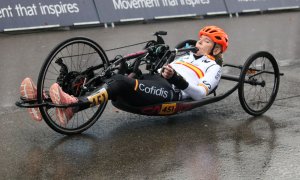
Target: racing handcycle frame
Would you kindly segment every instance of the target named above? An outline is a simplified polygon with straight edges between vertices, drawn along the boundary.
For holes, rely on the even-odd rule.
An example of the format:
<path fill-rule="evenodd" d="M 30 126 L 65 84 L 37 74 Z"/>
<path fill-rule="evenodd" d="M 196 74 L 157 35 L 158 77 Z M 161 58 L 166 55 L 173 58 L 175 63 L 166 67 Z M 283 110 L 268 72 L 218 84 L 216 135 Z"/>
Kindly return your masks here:
<path fill-rule="evenodd" d="M 56 46 L 50 53 L 46 59 L 40 71 L 37 86 L 37 100 L 29 100 L 21 97 L 21 100 L 16 102 L 16 105 L 23 108 L 39 108 L 45 122 L 55 131 L 64 134 L 69 135 L 81 133 L 91 127 L 100 117 L 106 107 L 107 101 L 95 107 L 93 111 L 81 115 L 81 117 L 77 117 L 77 123 L 62 124 L 55 118 L 53 109 L 58 108 L 66 108 L 80 106 L 81 103 L 55 105 L 47 95 L 46 81 L 56 82 L 60 84 L 64 91 L 74 96 L 82 96 L 93 92 L 103 85 L 107 79 L 116 74 L 122 74 L 137 79 L 142 78 L 144 74 L 158 74 L 158 69 L 167 63 L 171 63 L 176 57 L 187 53 L 191 51 L 198 51 L 195 47 L 196 40 L 187 40 L 177 44 L 173 50 L 167 45 L 166 45 L 162 36 L 168 33 L 163 31 L 159 31 L 154 34 L 157 40 L 151 40 L 122 47 L 111 49 L 116 50 L 142 44 L 146 44 L 143 50 L 124 56 L 117 56 L 110 61 L 105 53 L 111 50 L 104 51 L 98 43 L 86 37 L 76 37 L 65 40 Z M 112 104 L 119 109 L 129 112 L 137 114 L 153 116 L 167 116 L 183 112 L 208 104 L 217 102 L 227 97 L 237 90 L 240 103 L 244 110 L 249 114 L 254 116 L 258 116 L 266 112 L 272 105 L 276 97 L 279 87 L 280 78 L 283 74 L 279 72 L 279 68 L 275 58 L 269 52 L 263 51 L 252 54 L 243 65 L 223 64 L 223 67 L 228 67 L 240 70 L 240 76 L 221 74 L 221 79 L 238 82 L 233 87 L 223 94 L 217 95 L 215 88 L 211 93 L 211 95 L 206 98 L 197 101 L 190 99 L 172 102 L 165 102 L 157 104 L 142 106 L 133 106 L 129 103 L 121 100 L 112 101 Z M 101 63 L 81 69 L 79 66 L 90 63 L 91 59 L 96 59 Z M 254 97 L 248 101 L 249 93 L 254 90 Z M 146 65 L 146 73 L 140 70 L 142 64 Z M 74 68 L 72 61 L 76 61 L 78 67 Z M 67 65 L 68 59 L 72 65 Z M 89 48 L 88 52 L 83 51 Z M 125 66 L 126 70 L 122 70 Z"/>

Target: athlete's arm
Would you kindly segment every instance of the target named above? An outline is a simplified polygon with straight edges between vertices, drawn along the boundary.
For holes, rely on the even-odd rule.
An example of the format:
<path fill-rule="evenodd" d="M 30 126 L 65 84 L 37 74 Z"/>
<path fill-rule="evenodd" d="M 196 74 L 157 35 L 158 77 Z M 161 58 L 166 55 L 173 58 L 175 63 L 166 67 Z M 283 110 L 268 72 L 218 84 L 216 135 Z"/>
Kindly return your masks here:
<path fill-rule="evenodd" d="M 187 88 L 189 84 L 183 77 L 179 74 L 169 65 L 165 65 L 163 68 L 161 75 L 166 79 L 167 79 L 168 82 L 175 85 L 178 88 L 182 90 Z"/>
<path fill-rule="evenodd" d="M 220 80 L 221 76 L 221 67 L 218 65 L 214 65 L 207 70 L 204 77 L 200 79 L 198 84 L 192 84 L 190 83 L 187 88 L 183 90 L 186 93 L 193 99 L 195 100 L 199 100 L 202 99 L 210 93 L 218 84 Z"/>

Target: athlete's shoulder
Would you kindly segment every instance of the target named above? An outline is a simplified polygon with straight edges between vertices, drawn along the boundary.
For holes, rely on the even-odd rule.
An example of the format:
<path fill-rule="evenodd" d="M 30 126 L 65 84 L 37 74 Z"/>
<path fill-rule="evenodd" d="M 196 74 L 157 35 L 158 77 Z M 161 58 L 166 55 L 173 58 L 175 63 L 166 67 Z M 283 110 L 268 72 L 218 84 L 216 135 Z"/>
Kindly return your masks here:
<path fill-rule="evenodd" d="M 215 61 L 215 57 L 214 57 L 211 55 L 205 55 L 204 57 L 212 61 Z"/>
<path fill-rule="evenodd" d="M 206 56 L 199 57 L 201 58 L 196 59 L 196 63 L 197 62 L 201 64 L 205 63 L 206 64 L 216 64 L 216 62 L 212 59 L 205 55 Z"/>

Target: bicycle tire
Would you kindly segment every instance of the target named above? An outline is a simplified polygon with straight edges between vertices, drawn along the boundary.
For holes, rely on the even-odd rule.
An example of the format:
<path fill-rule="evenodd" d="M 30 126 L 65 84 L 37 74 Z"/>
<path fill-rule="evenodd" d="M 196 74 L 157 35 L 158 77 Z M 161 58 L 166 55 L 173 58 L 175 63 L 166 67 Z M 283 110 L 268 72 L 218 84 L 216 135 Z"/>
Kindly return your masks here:
<path fill-rule="evenodd" d="M 279 68 L 275 58 L 269 53 L 264 51 L 259 52 L 255 53 L 248 58 L 245 63 L 241 72 L 239 81 L 240 85 L 238 89 L 239 100 L 241 105 L 246 112 L 251 115 L 256 116 L 262 115 L 264 113 L 271 107 L 276 98 L 279 87 L 280 81 L 280 77 Z M 247 83 L 248 80 L 256 80 L 262 82 L 262 85 L 255 85 Z M 252 99 L 248 100 L 250 93 L 246 93 L 247 90 L 254 92 L 254 95 Z M 265 99 L 262 99 L 263 95 L 260 93 L 265 93 Z M 272 79 L 269 81 L 267 80 Z"/>
<path fill-rule="evenodd" d="M 109 62 L 105 52 L 100 46 L 99 44 L 88 38 L 82 37 L 75 37 L 66 40 L 57 45 L 49 54 L 46 59 L 40 71 L 38 79 L 37 88 L 38 98 L 38 103 L 43 103 L 44 99 L 43 94 L 48 91 L 51 85 L 57 81 L 56 76 L 59 71 L 56 64 L 53 62 L 59 58 L 64 59 L 64 62 L 71 68 L 77 69 L 73 71 L 80 71 L 81 63 L 85 63 L 87 69 L 92 60 L 96 65 L 103 64 L 109 64 Z M 54 108 L 40 107 L 41 114 L 44 120 L 50 128 L 59 133 L 66 135 L 70 135 L 77 134 L 81 133 L 89 128 L 98 120 L 105 108 L 106 103 L 99 106 L 96 106 L 92 108 L 88 108 L 87 110 L 80 111 L 81 117 L 78 117 L 80 113 L 76 113 L 76 123 L 74 117 L 70 121 L 72 121 L 72 125 L 70 122 L 65 126 L 61 124 L 55 116 Z M 104 66 L 104 68 L 98 70 L 101 71 L 108 66 Z M 88 49 L 88 53 L 86 53 L 85 49 Z M 48 77 L 46 78 L 47 74 L 51 77 Z M 67 60 L 70 61 L 68 65 Z"/>

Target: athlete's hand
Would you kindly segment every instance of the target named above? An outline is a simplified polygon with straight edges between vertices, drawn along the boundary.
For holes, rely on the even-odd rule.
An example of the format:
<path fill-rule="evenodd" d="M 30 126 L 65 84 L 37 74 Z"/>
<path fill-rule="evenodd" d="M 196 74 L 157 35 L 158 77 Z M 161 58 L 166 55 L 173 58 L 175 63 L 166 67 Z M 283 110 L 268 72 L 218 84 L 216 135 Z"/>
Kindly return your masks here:
<path fill-rule="evenodd" d="M 174 74 L 174 69 L 168 64 L 169 65 L 164 65 L 162 70 L 162 74 L 161 75 L 166 79 L 170 79 Z"/>

